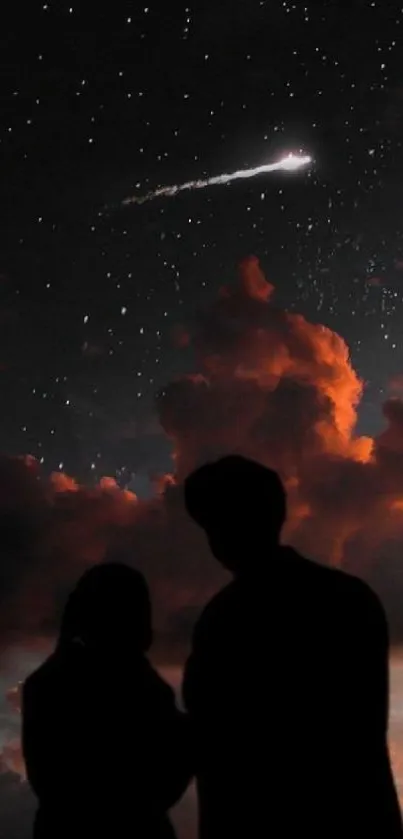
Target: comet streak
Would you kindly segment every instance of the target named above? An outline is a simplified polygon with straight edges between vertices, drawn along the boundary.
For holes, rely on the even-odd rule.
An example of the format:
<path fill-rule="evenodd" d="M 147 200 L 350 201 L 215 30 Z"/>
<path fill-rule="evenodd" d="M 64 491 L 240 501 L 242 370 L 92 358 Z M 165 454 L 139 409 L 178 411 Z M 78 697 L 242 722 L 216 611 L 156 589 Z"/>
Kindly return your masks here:
<path fill-rule="evenodd" d="M 253 168 L 238 170 L 232 173 L 226 173 L 205 179 L 194 180 L 177 185 L 162 187 L 139 196 L 132 196 L 127 198 L 123 201 L 123 205 L 138 204 L 142 204 L 163 197 L 174 197 L 180 192 L 187 190 L 191 190 L 202 189 L 210 186 L 227 184 L 239 179 L 245 179 L 276 171 L 286 171 L 293 172 L 307 166 L 312 162 L 312 158 L 308 155 L 304 156 L 290 154 L 276 162 L 270 164 L 266 164 Z"/>

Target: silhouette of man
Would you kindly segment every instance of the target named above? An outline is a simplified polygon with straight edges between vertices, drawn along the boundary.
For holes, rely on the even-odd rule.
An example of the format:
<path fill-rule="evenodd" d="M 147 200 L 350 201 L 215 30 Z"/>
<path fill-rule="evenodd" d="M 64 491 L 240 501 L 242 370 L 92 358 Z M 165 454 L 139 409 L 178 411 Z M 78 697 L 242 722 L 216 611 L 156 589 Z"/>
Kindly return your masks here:
<path fill-rule="evenodd" d="M 172 839 L 174 832 L 166 813 L 182 795 L 191 777 L 191 762 L 187 719 L 176 707 L 172 691 L 152 668 L 145 654 L 151 643 L 151 606 L 146 582 L 140 573 L 123 564 L 108 563 L 92 568 L 82 577 L 69 599 L 64 613 L 58 645 L 54 653 L 25 683 L 23 691 L 23 748 L 29 782 L 40 802 L 33 832 L 35 839 L 88 839 L 92 837 L 132 837 L 136 839 Z"/>
<path fill-rule="evenodd" d="M 286 514 L 286 497 L 278 474 L 252 461 L 234 455 L 197 469 L 185 482 L 185 500 L 189 514 L 205 531 L 213 554 L 234 578 L 206 607 L 195 628 L 191 655 L 186 666 L 183 689 L 185 703 L 193 721 L 197 740 L 197 772 L 200 838 L 207 839 L 272 837 L 286 839 L 307 835 L 311 839 L 401 838 L 403 834 L 399 807 L 392 777 L 387 744 L 388 706 L 388 635 L 384 612 L 377 598 L 366 584 L 339 571 L 313 563 L 278 542 Z"/>

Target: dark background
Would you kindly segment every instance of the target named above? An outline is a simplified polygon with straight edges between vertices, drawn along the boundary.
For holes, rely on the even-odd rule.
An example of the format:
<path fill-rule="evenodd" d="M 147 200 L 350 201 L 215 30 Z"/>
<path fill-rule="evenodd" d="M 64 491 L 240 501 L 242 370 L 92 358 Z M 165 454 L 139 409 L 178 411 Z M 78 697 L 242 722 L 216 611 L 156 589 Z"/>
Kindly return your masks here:
<path fill-rule="evenodd" d="M 111 473 L 125 484 L 136 471 L 135 486 L 141 495 L 149 492 L 148 471 L 169 467 L 169 446 L 160 434 L 153 407 L 155 391 L 192 363 L 172 339 L 173 331 L 213 297 L 222 283 L 231 281 L 240 258 L 256 253 L 268 278 L 276 283 L 278 303 L 338 329 L 350 345 L 353 362 L 367 384 L 361 412 L 362 429 L 373 434 L 380 424 L 380 405 L 389 380 L 402 370 L 401 314 L 403 271 L 402 173 L 403 73 L 401 57 L 403 13 L 398 2 L 273 2 L 233 0 L 138 4 L 119 0 L 102 8 L 102 3 L 68 1 L 31 3 L 7 5 L 1 14 L 0 237 L 0 339 L 1 449 L 10 453 L 30 453 L 42 460 L 47 471 L 60 468 L 87 480 Z M 312 170 L 294 175 L 276 174 L 124 209 L 118 206 L 126 196 L 162 185 L 260 164 L 301 148 L 316 158 Z"/>
<path fill-rule="evenodd" d="M 31 1 L 5 4 L 0 11 L 0 452 L 35 455 L 47 475 L 56 469 L 93 485 L 107 473 L 145 498 L 153 494 L 150 474 L 171 469 L 171 444 L 159 425 L 154 395 L 175 377 L 197 367 L 191 348 L 183 345 L 183 333 L 216 298 L 220 287 L 234 281 L 240 260 L 255 253 L 268 280 L 276 285 L 276 304 L 338 331 L 349 344 L 353 366 L 366 383 L 359 411 L 359 432 L 377 435 L 382 426 L 381 405 L 390 392 L 402 393 L 403 231 L 403 7 L 393 0 L 294 0 L 202 0 L 95 3 L 90 0 Z M 76 546 L 87 539 L 84 524 L 90 519 L 90 544 L 100 524 L 87 515 L 86 495 L 70 515 L 77 526 L 69 544 L 69 518 L 63 519 L 65 543 L 56 536 L 49 549 L 48 532 L 38 544 L 50 554 L 33 558 L 34 596 L 29 561 L 18 567 L 1 555 L 0 599 L 21 622 L 27 639 L 39 631 L 34 614 L 42 595 L 61 604 L 66 590 L 70 562 L 77 573 L 93 555 L 76 557 Z M 167 527 L 159 538 L 152 517 L 137 541 L 152 544 L 147 555 L 152 581 L 159 581 L 182 642 L 211 581 L 202 551 L 189 568 L 187 535 L 170 524 L 168 499 Z M 18 737 L 18 718 L 5 698 L 6 689 L 38 663 L 25 649 L 11 653 L 0 671 L 0 838 L 25 839 L 32 817 L 32 798 L 19 777 L 20 755 L 8 745 Z M 127 208 L 120 206 L 124 198 L 165 185 L 263 164 L 300 149 L 314 158 L 313 167 L 295 174 L 278 173 Z M 357 556 L 367 550 L 365 526 L 376 548 L 378 520 L 382 526 L 380 560 L 392 556 L 390 570 L 378 572 L 401 626 L 401 531 L 391 525 L 392 516 L 368 505 L 363 495 Z M 401 663 L 394 668 L 399 678 L 391 703 L 396 773 L 401 773 Z M 389 466 L 402 474 L 396 452 L 402 451 L 399 418 L 392 415 L 386 441 Z M 325 503 L 342 508 L 345 472 L 338 483 L 331 472 Z M 188 799 L 181 814 L 184 838 L 192 835 L 193 803 Z M 16 611 L 12 599 L 23 575 L 25 587 Z M 370 486 L 371 464 L 356 486 Z M 185 578 L 190 601 L 187 605 L 179 582 Z M 355 462 L 346 509 L 354 495 Z M 173 565 L 163 565 L 170 547 Z M 339 533 L 337 516 L 332 535 Z M 322 499 L 320 480 L 316 498 Z"/>

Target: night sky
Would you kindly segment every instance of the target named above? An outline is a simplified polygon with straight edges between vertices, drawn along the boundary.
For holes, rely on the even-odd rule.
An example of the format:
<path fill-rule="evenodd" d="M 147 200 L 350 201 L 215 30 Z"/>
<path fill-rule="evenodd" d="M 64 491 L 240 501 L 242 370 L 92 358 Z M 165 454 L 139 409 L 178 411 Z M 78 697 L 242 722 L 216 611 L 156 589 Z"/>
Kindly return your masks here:
<path fill-rule="evenodd" d="M 403 637 L 403 589 L 401 567 L 403 525 L 403 404 L 386 400 L 403 392 L 403 3 L 392 0 L 285 0 L 202 0 L 95 3 L 88 0 L 6 3 L 0 20 L 0 209 L 0 452 L 9 455 L 34 455 L 46 476 L 64 471 L 88 487 L 80 492 L 63 475 L 43 488 L 32 465 L 0 458 L 0 514 L 15 507 L 23 526 L 37 516 L 37 531 L 19 555 L 0 553 L 0 839 L 23 839 L 30 834 L 33 802 L 20 778 L 19 719 L 5 695 L 45 654 L 37 639 L 54 634 L 61 603 L 71 583 L 90 564 L 101 559 L 118 531 L 126 529 L 134 562 L 145 571 L 155 596 L 157 629 L 171 652 L 188 641 L 195 614 L 222 578 L 180 506 L 180 482 L 184 473 L 218 441 L 218 448 L 237 444 L 299 480 L 294 509 L 296 542 L 321 559 L 333 561 L 335 544 L 347 569 L 357 570 L 378 586 L 399 643 Z M 270 163 L 290 153 L 311 154 L 314 164 L 296 173 L 278 172 L 139 205 L 123 206 L 124 199 L 164 186 Z M 313 325 L 327 325 L 347 341 L 353 367 L 366 384 L 359 408 L 358 434 L 374 435 L 372 459 L 349 425 L 343 437 L 337 426 L 360 389 L 340 343 Z M 403 802 L 402 663 L 394 660 L 391 714 L 395 769 Z M 229 375 L 212 375 L 209 388 L 196 379 L 168 385 L 188 371 L 207 371 L 211 347 Z M 290 352 L 291 371 L 285 366 L 273 392 L 264 377 L 276 364 L 276 352 Z M 141 501 L 107 488 L 87 489 L 106 475 L 135 490 Z M 176 471 L 178 483 L 157 496 L 151 478 L 156 472 Z M 181 839 L 194 836 L 194 801 L 183 804 Z M 241 262 L 250 280 L 247 292 L 234 289 L 216 305 L 221 287 L 235 288 Z M 202 311 L 209 311 L 198 342 L 183 340 L 202 320 Z M 21 646 L 7 649 L 10 628 L 21 632 Z M 252 374 L 241 382 L 236 370 L 243 361 Z M 173 467 L 170 442 L 158 419 L 171 434 L 177 456 Z M 298 510 L 311 510 L 306 523 L 298 524 Z"/>
<path fill-rule="evenodd" d="M 2 54 L 0 152 L 1 167 L 0 332 L 1 449 L 10 454 L 34 454 L 48 472 L 59 468 L 88 481 L 107 473 L 135 487 L 140 494 L 148 492 L 147 473 L 169 467 L 169 444 L 160 431 L 154 409 L 155 394 L 174 377 L 190 368 L 193 360 L 174 338 L 235 274 L 240 260 L 253 253 L 276 288 L 276 303 L 336 329 L 349 343 L 353 364 L 367 383 L 359 420 L 364 432 L 374 433 L 381 424 L 380 406 L 391 380 L 402 371 L 403 250 L 402 189 L 403 70 L 402 65 L 403 8 L 396 2 L 275 2 L 232 0 L 140 4 L 120 1 L 105 5 L 71 0 L 42 3 L 32 0 L 23 7 L 10 3 L 3 12 L 0 40 Z M 295 174 L 277 173 L 137 206 L 121 207 L 123 198 L 164 185 L 262 164 L 299 149 L 314 157 L 314 166 Z"/>

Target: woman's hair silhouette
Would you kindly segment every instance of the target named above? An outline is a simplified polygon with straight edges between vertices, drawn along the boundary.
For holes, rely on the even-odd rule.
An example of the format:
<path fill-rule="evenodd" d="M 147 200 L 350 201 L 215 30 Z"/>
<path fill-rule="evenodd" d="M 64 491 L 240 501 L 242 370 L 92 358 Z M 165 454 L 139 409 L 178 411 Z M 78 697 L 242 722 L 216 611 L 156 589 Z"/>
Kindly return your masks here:
<path fill-rule="evenodd" d="M 152 619 L 150 598 L 147 584 L 143 575 L 137 570 L 120 562 L 109 562 L 90 568 L 80 579 L 68 599 L 62 618 L 58 645 L 63 646 L 76 642 L 91 648 L 117 647 L 121 649 L 134 648 L 142 654 L 148 650 L 152 641 Z"/>
<path fill-rule="evenodd" d="M 168 812 L 184 792 L 192 776 L 193 763 L 187 718 L 176 707 L 174 693 L 152 666 L 146 655 L 152 640 L 150 599 L 146 581 L 140 572 L 121 562 L 108 561 L 85 572 L 70 595 L 64 611 L 58 643 L 53 653 L 23 684 L 23 750 L 29 782 L 38 799 L 33 839 L 87 839 L 91 836 L 135 836 L 142 839 L 176 839 Z"/>

